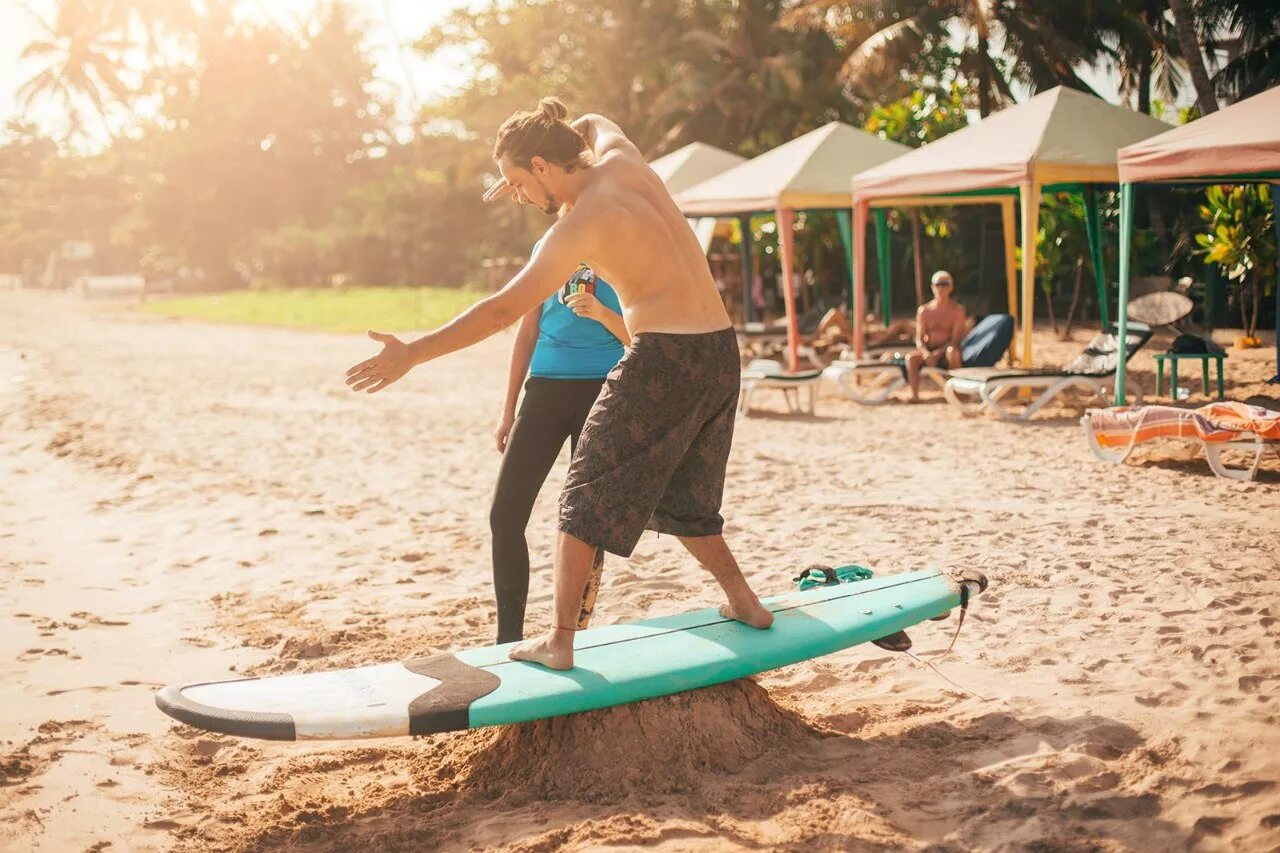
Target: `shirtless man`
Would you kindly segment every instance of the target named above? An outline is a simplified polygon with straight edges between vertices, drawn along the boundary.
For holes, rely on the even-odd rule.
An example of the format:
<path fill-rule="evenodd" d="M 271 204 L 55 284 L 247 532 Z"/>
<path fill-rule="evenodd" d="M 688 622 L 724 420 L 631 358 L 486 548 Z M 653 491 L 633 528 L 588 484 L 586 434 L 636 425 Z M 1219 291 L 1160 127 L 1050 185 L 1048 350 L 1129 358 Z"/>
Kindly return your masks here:
<path fill-rule="evenodd" d="M 554 215 L 565 209 L 525 267 L 503 289 L 480 301 L 441 328 L 407 344 L 388 334 L 369 332 L 384 347 L 379 354 L 349 369 L 346 382 L 355 391 L 377 392 L 404 376 L 411 368 L 476 343 L 513 324 L 555 291 L 584 262 L 614 285 L 633 344 L 609 376 L 585 424 L 560 499 L 552 626 L 545 635 L 513 647 L 509 657 L 563 670 L 573 667 L 573 641 L 584 591 L 597 547 L 626 558 L 645 528 L 674 535 L 721 586 L 727 598 L 721 614 L 763 630 L 774 620 L 748 585 L 723 538 L 720 508 L 740 384 L 737 340 L 700 245 L 663 184 L 616 124 L 596 114 L 569 123 L 567 108 L 555 98 L 543 98 L 535 112 L 516 112 L 499 128 L 494 155 L 503 179 L 486 194 L 486 201 L 508 196 Z"/>
<path fill-rule="evenodd" d="M 954 280 L 948 271 L 938 271 L 932 277 L 931 282 L 934 298 L 918 309 L 916 320 L 916 350 L 907 355 L 906 366 L 912 402 L 918 402 L 922 366 L 942 366 L 953 369 L 962 366 L 960 344 L 965 332 L 965 313 L 963 307 L 953 300 Z"/>

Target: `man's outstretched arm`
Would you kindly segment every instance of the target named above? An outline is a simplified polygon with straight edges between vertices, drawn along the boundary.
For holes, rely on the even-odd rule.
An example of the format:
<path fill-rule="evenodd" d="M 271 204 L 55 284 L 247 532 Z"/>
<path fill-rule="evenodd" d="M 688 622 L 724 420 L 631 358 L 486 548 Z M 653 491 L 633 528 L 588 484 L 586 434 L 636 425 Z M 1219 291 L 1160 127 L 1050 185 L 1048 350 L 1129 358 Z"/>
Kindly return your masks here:
<path fill-rule="evenodd" d="M 579 226 L 567 217 L 550 230 L 537 251 L 521 271 L 503 288 L 478 302 L 441 327 L 407 344 L 390 335 L 370 331 L 370 337 L 385 345 L 379 354 L 350 368 L 347 372 L 346 384 L 356 391 L 376 392 L 402 377 L 414 366 L 470 346 L 513 324 L 557 290 L 578 265 L 584 254 Z"/>
<path fill-rule="evenodd" d="M 629 156 L 634 156 L 643 161 L 643 157 L 639 150 L 626 136 L 619 126 L 611 120 L 597 114 L 585 114 L 571 124 L 584 138 L 591 149 L 598 163 L 609 153 L 616 152 Z"/>

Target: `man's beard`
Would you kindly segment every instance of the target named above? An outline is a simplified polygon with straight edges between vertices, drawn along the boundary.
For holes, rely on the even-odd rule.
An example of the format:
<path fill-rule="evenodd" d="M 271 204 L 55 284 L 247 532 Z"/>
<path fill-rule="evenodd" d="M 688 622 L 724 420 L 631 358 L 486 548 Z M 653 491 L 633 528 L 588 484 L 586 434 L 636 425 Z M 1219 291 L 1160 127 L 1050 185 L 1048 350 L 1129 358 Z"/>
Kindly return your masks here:
<path fill-rule="evenodd" d="M 538 182 L 547 199 L 546 203 L 540 206 L 540 210 L 546 215 L 551 216 L 558 216 L 562 205 L 547 188 L 545 184 L 539 178 Z"/>

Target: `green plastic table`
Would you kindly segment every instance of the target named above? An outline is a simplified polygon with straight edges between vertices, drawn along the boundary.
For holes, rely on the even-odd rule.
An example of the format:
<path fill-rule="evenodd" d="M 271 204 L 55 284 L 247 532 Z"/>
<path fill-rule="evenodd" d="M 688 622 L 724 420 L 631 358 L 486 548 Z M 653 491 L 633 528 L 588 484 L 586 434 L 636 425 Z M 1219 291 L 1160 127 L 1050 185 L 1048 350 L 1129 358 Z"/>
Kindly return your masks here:
<path fill-rule="evenodd" d="M 1178 381 L 1178 360 L 1200 360 L 1202 369 L 1202 395 L 1209 397 L 1209 360 L 1215 360 L 1217 369 L 1217 400 L 1224 400 L 1223 363 L 1225 353 L 1179 353 L 1167 352 L 1154 355 L 1157 365 L 1156 388 L 1155 392 L 1157 397 L 1161 395 L 1164 370 L 1164 362 L 1168 359 L 1170 370 L 1170 394 L 1176 400 Z"/>

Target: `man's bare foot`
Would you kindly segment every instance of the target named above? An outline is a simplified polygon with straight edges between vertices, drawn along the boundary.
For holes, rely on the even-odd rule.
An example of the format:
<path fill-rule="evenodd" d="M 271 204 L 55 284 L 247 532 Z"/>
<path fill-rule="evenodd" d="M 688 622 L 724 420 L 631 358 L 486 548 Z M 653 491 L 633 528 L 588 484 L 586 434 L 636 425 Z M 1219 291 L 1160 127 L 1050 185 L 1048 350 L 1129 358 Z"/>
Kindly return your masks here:
<path fill-rule="evenodd" d="M 568 670 L 574 667 L 573 632 L 553 627 L 546 635 L 522 642 L 511 649 L 508 656 L 512 660 L 533 662 L 554 670 Z"/>
<path fill-rule="evenodd" d="M 719 614 L 726 618 L 741 622 L 757 629 L 768 629 L 772 624 L 775 616 L 757 600 L 753 603 L 744 603 L 737 608 L 731 604 L 724 604 L 719 607 Z"/>

